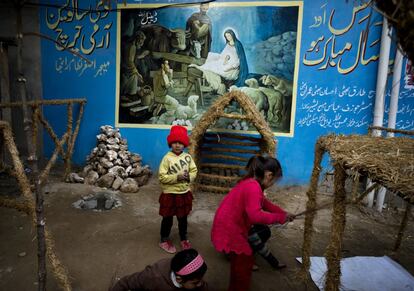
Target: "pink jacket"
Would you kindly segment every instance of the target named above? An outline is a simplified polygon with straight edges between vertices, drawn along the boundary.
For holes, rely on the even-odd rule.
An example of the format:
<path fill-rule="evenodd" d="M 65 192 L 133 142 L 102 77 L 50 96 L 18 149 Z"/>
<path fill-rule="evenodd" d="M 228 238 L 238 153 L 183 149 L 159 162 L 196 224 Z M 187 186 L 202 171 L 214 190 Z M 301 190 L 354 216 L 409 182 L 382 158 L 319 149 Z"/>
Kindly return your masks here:
<path fill-rule="evenodd" d="M 259 183 L 254 179 L 250 178 L 240 182 L 225 196 L 216 212 L 212 228 L 211 237 L 213 245 L 218 251 L 227 253 L 234 252 L 238 254 L 242 253 L 248 255 L 252 255 L 252 250 L 249 245 L 248 240 L 248 231 L 253 224 L 272 224 L 277 222 L 283 224 L 286 220 L 287 213 L 282 209 L 265 198 Z"/>

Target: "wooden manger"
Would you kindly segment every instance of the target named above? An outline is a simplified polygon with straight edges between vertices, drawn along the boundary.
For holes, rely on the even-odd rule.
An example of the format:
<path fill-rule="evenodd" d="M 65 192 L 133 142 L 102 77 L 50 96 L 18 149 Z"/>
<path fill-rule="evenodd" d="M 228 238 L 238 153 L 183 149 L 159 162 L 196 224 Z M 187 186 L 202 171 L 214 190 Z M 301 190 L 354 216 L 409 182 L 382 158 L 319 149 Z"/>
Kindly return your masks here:
<path fill-rule="evenodd" d="M 407 224 L 411 206 L 414 202 L 414 139 L 406 137 L 393 137 L 389 138 L 353 135 L 348 136 L 328 135 L 319 138 L 316 142 L 314 164 L 309 189 L 307 193 L 308 197 L 304 233 L 304 240 L 302 250 L 302 277 L 309 280 L 310 257 L 313 229 L 313 222 L 316 210 L 321 207 L 316 205 L 316 198 L 319 176 L 322 169 L 321 164 L 322 156 L 326 152 L 330 155 L 334 169 L 334 195 L 331 232 L 330 242 L 326 250 L 325 256 L 327 260 L 328 271 L 326 275 L 325 290 L 339 290 L 341 273 L 340 266 L 342 243 L 346 220 L 346 204 L 360 202 L 367 194 L 380 185 L 397 194 L 407 202 L 406 212 L 402 221 L 394 247 L 394 252 L 398 251 Z M 350 172 L 366 175 L 374 184 L 358 197 L 348 202 L 344 185 L 347 175 L 346 169 Z M 412 134 L 412 132 L 405 132 L 397 130 L 393 132 Z"/>
<path fill-rule="evenodd" d="M 262 154 L 275 155 L 276 143 L 273 133 L 266 122 L 249 97 L 243 93 L 238 91 L 234 91 L 225 94 L 217 99 L 204 114 L 191 132 L 189 151 L 196 163 L 199 170 L 196 186 L 197 190 L 220 193 L 227 193 L 237 182 L 243 174 L 245 166 L 249 158 L 253 155 Z M 248 136 L 242 133 L 207 132 L 210 126 L 214 125 L 219 118 L 224 118 L 241 120 L 245 120 L 254 125 L 260 135 L 259 137 Z M 244 114 L 225 113 L 225 109 L 233 101 L 238 102 Z"/>

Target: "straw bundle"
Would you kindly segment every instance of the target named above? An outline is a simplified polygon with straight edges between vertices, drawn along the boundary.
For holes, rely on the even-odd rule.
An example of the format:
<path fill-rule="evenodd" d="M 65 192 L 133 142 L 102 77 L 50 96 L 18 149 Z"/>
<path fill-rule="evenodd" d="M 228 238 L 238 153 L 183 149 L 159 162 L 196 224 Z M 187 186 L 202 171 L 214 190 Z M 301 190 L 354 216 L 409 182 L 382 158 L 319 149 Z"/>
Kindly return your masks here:
<path fill-rule="evenodd" d="M 414 203 L 414 139 L 405 137 L 396 137 L 390 138 L 363 136 L 356 135 L 344 136 L 329 135 L 319 138 L 321 144 L 336 162 L 343 164 L 346 168 L 365 174 L 372 180 L 384 186 L 389 190 L 394 192 L 410 203 Z"/>

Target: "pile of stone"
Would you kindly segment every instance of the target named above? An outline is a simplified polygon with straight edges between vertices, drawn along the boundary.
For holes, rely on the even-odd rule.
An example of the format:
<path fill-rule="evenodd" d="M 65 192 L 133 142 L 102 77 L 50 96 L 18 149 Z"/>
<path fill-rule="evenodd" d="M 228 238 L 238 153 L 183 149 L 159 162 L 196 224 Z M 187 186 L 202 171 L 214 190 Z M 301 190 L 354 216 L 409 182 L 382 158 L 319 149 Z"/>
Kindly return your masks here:
<path fill-rule="evenodd" d="M 280 35 L 273 36 L 263 41 L 259 42 L 252 47 L 252 52 L 251 53 L 254 59 L 255 67 L 255 72 L 262 74 L 270 74 L 283 77 L 289 80 L 293 80 L 293 76 L 296 51 L 296 42 L 297 34 L 293 31 L 288 31 Z"/>
<path fill-rule="evenodd" d="M 68 181 L 89 184 L 109 189 L 118 190 L 122 192 L 137 192 L 140 186 L 145 185 L 148 181 L 152 173 L 148 165 L 142 166 L 142 158 L 139 154 L 128 152 L 127 140 L 122 138 L 119 130 L 108 125 L 100 126 L 100 134 L 97 135 L 97 145 L 87 157 L 87 164 L 80 175 L 73 173 L 68 176 Z"/>

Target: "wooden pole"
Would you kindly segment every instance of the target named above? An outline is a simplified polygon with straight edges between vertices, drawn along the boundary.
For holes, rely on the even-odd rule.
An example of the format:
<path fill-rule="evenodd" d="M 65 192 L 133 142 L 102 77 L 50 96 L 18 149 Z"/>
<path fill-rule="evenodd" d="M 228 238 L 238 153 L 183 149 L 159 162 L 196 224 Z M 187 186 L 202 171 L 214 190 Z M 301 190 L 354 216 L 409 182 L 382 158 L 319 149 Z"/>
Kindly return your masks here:
<path fill-rule="evenodd" d="M 10 89 L 9 70 L 9 66 L 8 61 L 9 63 L 8 52 L 8 47 L 7 43 L 0 42 L 0 102 L 10 102 Z M 0 139 L 0 170 L 4 169 L 4 164 L 6 163 L 5 158 L 5 148 L 4 144 L 3 139 Z M 0 119 L 6 121 L 11 124 L 11 108 L 6 108 L 0 111 Z"/>
<path fill-rule="evenodd" d="M 28 163 L 34 174 L 38 172 L 37 165 L 37 155 L 35 151 L 35 148 L 32 142 L 32 127 L 30 113 L 27 103 L 27 98 L 26 79 L 24 75 L 23 68 L 23 31 L 22 16 L 23 0 L 17 0 L 15 6 L 16 14 L 17 20 L 16 18 L 17 48 L 17 71 L 18 75 L 17 82 L 17 89 L 18 95 L 20 99 L 24 104 L 22 107 L 23 113 L 23 122 L 27 145 L 28 158 L 27 159 Z"/>
<path fill-rule="evenodd" d="M 308 198 L 306 206 L 306 211 L 310 213 L 306 215 L 304 225 L 304 241 L 302 249 L 302 264 L 301 273 L 302 277 L 307 280 L 304 282 L 309 282 L 310 278 L 308 271 L 310 267 L 310 256 L 312 240 L 313 230 L 313 223 L 315 215 L 314 209 L 316 208 L 316 200 L 318 183 L 321 170 L 321 163 L 324 152 L 320 142 L 318 141 L 315 146 L 315 154 L 314 163 L 309 189 L 306 194 Z"/>
<path fill-rule="evenodd" d="M 21 100 L 24 105 L 22 105 L 24 129 L 26 138 L 28 155 L 27 161 L 32 171 L 32 176 L 35 180 L 36 208 L 37 239 L 38 243 L 38 291 L 46 291 L 46 279 L 47 275 L 46 270 L 46 245 L 44 231 L 45 233 L 44 226 L 45 222 L 44 218 L 43 199 L 41 191 L 41 186 L 38 179 L 38 169 L 37 162 L 36 143 L 31 142 L 33 138 L 32 125 L 32 118 L 30 117 L 29 106 L 26 104 L 27 100 L 27 96 L 26 79 L 23 70 L 23 34 L 22 11 L 24 4 L 24 0 L 17 0 L 15 5 L 16 11 L 17 55 L 17 70 L 18 74 L 17 85 L 17 91 Z"/>
<path fill-rule="evenodd" d="M 340 266 L 342 246 L 342 239 L 345 228 L 346 218 L 346 194 L 345 187 L 346 173 L 341 164 L 336 162 L 334 165 L 334 187 L 335 193 L 332 217 L 331 235 L 330 242 L 325 255 L 327 262 L 327 276 L 325 284 L 325 291 L 338 291 L 340 284 L 341 270 Z"/>
<path fill-rule="evenodd" d="M 405 203 L 407 203 L 405 212 L 401 223 L 397 237 L 393 250 L 394 253 L 397 253 L 400 247 L 402 240 L 408 221 L 409 215 L 411 211 L 412 204 L 409 201 Z"/>

